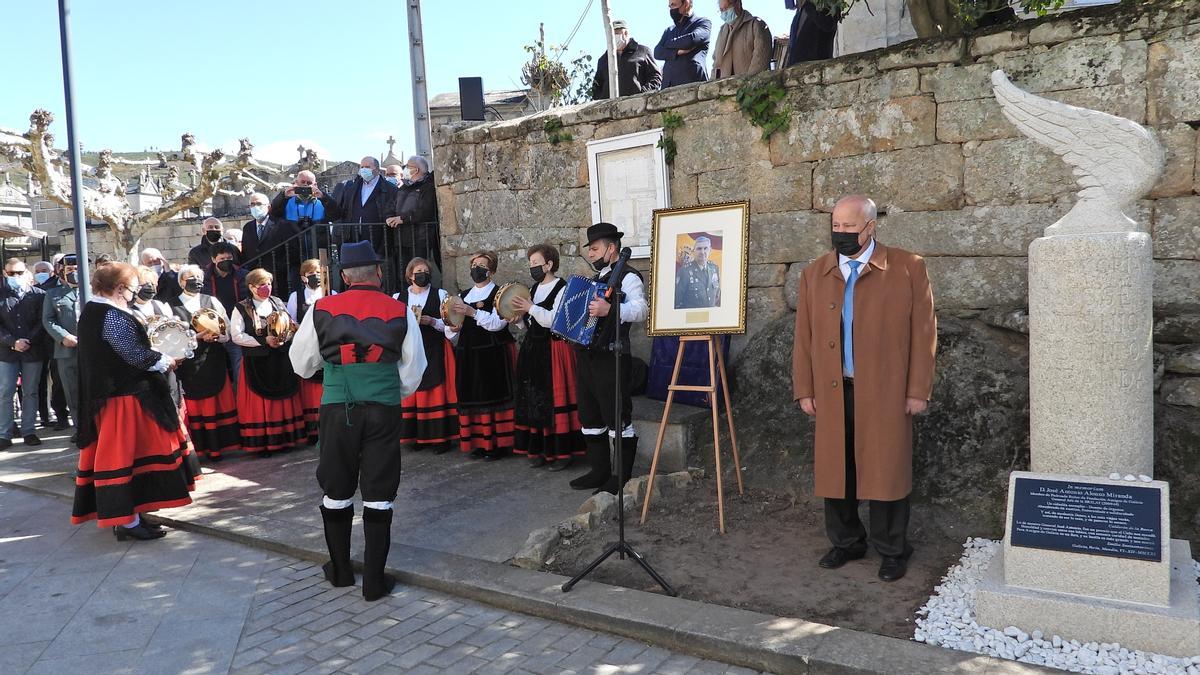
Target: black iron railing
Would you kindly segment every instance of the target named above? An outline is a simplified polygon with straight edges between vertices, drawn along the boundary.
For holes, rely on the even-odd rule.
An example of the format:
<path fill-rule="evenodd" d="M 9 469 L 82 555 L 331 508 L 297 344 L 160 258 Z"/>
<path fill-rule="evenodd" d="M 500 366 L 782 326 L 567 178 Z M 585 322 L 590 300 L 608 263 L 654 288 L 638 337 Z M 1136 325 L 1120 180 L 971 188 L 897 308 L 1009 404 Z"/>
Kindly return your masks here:
<path fill-rule="evenodd" d="M 241 266 L 247 270 L 265 268 L 274 276 L 273 291 L 278 297 L 285 298 L 302 284 L 299 274 L 299 265 L 306 259 L 325 259 L 329 263 L 330 285 L 333 290 L 341 290 L 339 252 L 342 244 L 367 240 L 371 242 L 377 254 L 383 259 L 384 287 L 389 294 L 397 292 L 407 282 L 403 279 L 405 267 L 413 257 L 425 258 L 433 264 L 433 282 L 440 286 L 442 265 L 438 222 L 410 225 L 406 223 L 394 228 L 381 223 L 349 223 L 315 224 L 293 235 L 275 246 L 242 261 Z"/>

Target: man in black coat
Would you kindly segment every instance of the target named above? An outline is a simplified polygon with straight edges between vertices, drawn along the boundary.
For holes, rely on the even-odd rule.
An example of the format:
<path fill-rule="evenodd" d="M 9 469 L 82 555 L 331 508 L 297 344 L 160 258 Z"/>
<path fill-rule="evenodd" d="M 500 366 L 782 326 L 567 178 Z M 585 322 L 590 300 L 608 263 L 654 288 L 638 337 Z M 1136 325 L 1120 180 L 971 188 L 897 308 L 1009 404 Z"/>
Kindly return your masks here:
<path fill-rule="evenodd" d="M 341 236 L 344 242 L 370 240 L 374 248 L 384 257 L 389 268 L 394 269 L 399 263 L 399 256 L 384 224 L 388 218 L 395 216 L 395 205 L 398 189 L 382 177 L 379 162 L 376 158 L 368 156 L 361 159 L 358 176 L 338 184 L 332 194 L 336 212 L 332 215 L 334 222 L 361 224 L 356 228 L 341 228 Z"/>
<path fill-rule="evenodd" d="M 203 220 L 201 239 L 198 245 L 189 250 L 188 257 L 188 263 L 204 269 L 212 263 L 213 252 L 217 245 L 223 241 L 223 226 L 222 221 L 214 217 L 210 217 Z"/>
<path fill-rule="evenodd" d="M 658 91 L 661 85 L 662 75 L 650 49 L 631 38 L 625 20 L 612 21 L 618 65 L 619 96 L 626 96 L 649 92 Z M 607 51 L 598 58 L 596 72 L 592 86 L 592 100 L 601 100 L 610 98 L 609 85 L 608 58 Z"/>
<path fill-rule="evenodd" d="M 251 220 L 244 223 L 242 230 L 241 266 L 247 272 L 261 268 L 272 274 L 276 291 L 285 297 L 289 290 L 289 280 L 295 281 L 301 256 L 299 241 L 280 247 L 298 232 L 296 223 L 284 219 L 272 209 L 272 203 L 264 193 L 254 193 L 250 199 Z"/>
<path fill-rule="evenodd" d="M 399 288 L 403 283 L 403 271 L 412 257 L 422 257 L 429 261 L 434 284 L 440 287 L 441 277 L 440 237 L 438 225 L 439 220 L 435 182 L 427 160 L 420 156 L 413 156 L 408 159 L 406 166 L 408 177 L 397 189 L 397 195 L 393 210 L 396 215 L 387 218 L 386 224 L 395 230 L 394 234 L 399 240 L 399 263 L 391 266 L 389 273 L 393 288 Z"/>
<path fill-rule="evenodd" d="M 803 62 L 827 59 L 832 57 L 835 36 L 841 17 L 820 12 L 811 0 L 785 0 L 785 7 L 796 10 L 791 26 L 786 66 L 790 66 Z"/>
<path fill-rule="evenodd" d="M 22 392 L 20 430 L 26 445 L 40 445 L 41 441 L 35 434 L 39 396 L 38 392 L 43 362 L 46 357 L 41 348 L 45 331 L 42 324 L 42 306 L 45 296 L 45 291 L 32 285 L 32 278 L 22 260 L 10 257 L 4 265 L 5 283 L 0 289 L 0 450 L 11 448 L 14 422 L 13 398 L 20 378 Z"/>

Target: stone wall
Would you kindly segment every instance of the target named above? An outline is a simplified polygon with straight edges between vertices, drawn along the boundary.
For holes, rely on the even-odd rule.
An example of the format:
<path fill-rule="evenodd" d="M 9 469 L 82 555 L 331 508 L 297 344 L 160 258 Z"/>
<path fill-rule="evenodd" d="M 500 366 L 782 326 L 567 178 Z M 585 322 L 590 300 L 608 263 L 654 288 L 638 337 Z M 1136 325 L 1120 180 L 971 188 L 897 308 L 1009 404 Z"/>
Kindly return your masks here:
<path fill-rule="evenodd" d="M 734 339 L 738 404 L 749 457 L 774 457 L 795 469 L 811 459 L 811 449 L 795 440 L 811 433 L 807 423 L 790 410 L 790 335 L 799 271 L 828 248 L 829 213 L 838 197 L 854 191 L 873 195 L 881 207 L 880 241 L 926 255 L 942 324 L 937 412 L 922 420 L 917 479 L 929 495 L 965 500 L 1000 494 L 1006 472 L 1028 462 L 1028 387 L 1025 321 L 1027 246 L 1072 206 L 1077 186 L 1063 161 L 1017 133 L 991 96 L 989 74 L 998 67 L 1007 71 L 1018 86 L 1041 95 L 1127 117 L 1152 128 L 1168 151 L 1167 172 L 1134 216 L 1155 239 L 1155 297 L 1160 475 L 1180 480 L 1200 456 L 1200 185 L 1196 168 L 1200 103 L 1200 3 L 1163 3 L 1084 10 L 971 37 L 916 42 L 759 76 L 781 78 L 791 127 L 765 142 L 731 99 L 742 81 L 720 81 L 553 111 L 536 116 L 464 129 L 447 126 L 436 131 L 435 153 L 444 248 L 460 287 L 467 284 L 465 253 L 480 247 L 501 250 L 501 279 L 527 277 L 523 247 L 545 240 L 562 246 L 567 257 L 576 253 L 590 219 L 586 142 L 659 127 L 665 109 L 683 116 L 685 124 L 673 133 L 679 150 L 671 170 L 672 207 L 749 198 L 751 211 L 748 335 Z M 1176 520 L 1200 527 L 1200 489 L 1175 482 Z M 574 140 L 551 146 L 542 126 L 555 115 Z"/>

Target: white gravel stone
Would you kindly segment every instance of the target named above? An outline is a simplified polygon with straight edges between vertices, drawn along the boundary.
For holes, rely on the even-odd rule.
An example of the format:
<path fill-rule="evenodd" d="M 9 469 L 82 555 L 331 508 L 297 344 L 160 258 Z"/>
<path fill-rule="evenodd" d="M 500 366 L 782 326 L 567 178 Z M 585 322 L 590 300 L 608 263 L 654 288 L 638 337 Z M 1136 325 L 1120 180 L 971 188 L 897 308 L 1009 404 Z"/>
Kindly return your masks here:
<path fill-rule="evenodd" d="M 1121 474 L 1116 472 L 1114 472 L 1109 474 L 1109 478 L 1113 480 L 1120 480 L 1121 478 Z"/>
<path fill-rule="evenodd" d="M 1145 475 L 1139 475 L 1138 478 L 1141 482 L 1152 482 L 1153 478 L 1149 476 Z"/>
<path fill-rule="evenodd" d="M 1134 475 L 1132 474 L 1128 474 L 1124 476 L 1124 480 L 1129 481 L 1136 481 L 1137 479 L 1138 478 Z"/>
<path fill-rule="evenodd" d="M 913 640 L 931 645 L 1095 675 L 1116 675 L 1120 673 L 1162 673 L 1170 675 L 1200 675 L 1200 654 L 1188 660 L 1130 650 L 1118 644 L 1066 639 L 1057 635 L 1048 637 L 1038 630 L 1028 633 L 1016 626 L 1007 626 L 1002 629 L 978 625 L 975 620 L 974 607 L 975 590 L 992 559 L 999 551 L 999 542 L 980 538 L 970 538 L 964 545 L 964 553 L 958 564 L 951 568 L 934 590 L 934 595 L 918 610 Z M 1200 562 L 1194 562 L 1195 571 L 1200 577 Z M 1139 480 L 1131 476 L 1126 480 Z"/>

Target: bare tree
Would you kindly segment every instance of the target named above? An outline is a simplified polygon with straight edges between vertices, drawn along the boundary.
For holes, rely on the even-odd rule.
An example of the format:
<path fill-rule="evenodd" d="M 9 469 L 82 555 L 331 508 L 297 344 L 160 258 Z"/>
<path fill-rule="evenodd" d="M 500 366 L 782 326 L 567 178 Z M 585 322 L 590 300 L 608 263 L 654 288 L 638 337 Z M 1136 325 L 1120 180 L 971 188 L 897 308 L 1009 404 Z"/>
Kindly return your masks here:
<path fill-rule="evenodd" d="M 253 168 L 277 174 L 277 169 L 258 163 L 252 156 L 253 146 L 248 139 L 241 139 L 237 156 L 228 161 L 221 149 L 199 154 L 194 136 L 189 133 L 182 135 L 178 159 L 192 166 L 192 186 L 184 185 L 179 179 L 178 167 L 169 164 L 163 152 L 154 160 L 130 160 L 113 157 L 111 150 L 101 150 L 95 167 L 89 172 L 96 182 L 96 187 L 83 187 L 84 213 L 89 220 L 103 221 L 109 226 L 120 249 L 118 253 L 133 259 L 141 238 L 146 232 L 186 211 L 199 209 L 226 181 L 251 179 L 261 184 L 267 183 L 248 171 Z M 0 169 L 19 166 L 30 173 L 39 185 L 42 196 L 67 208 L 73 207 L 68 160 L 53 148 L 53 135 L 47 132 L 54 115 L 39 108 L 30 117 L 30 129 L 23 133 L 0 128 L 0 161 Z M 125 195 L 124 182 L 113 174 L 113 164 L 152 166 L 173 170 L 164 182 L 164 202 L 155 208 L 134 213 Z"/>

